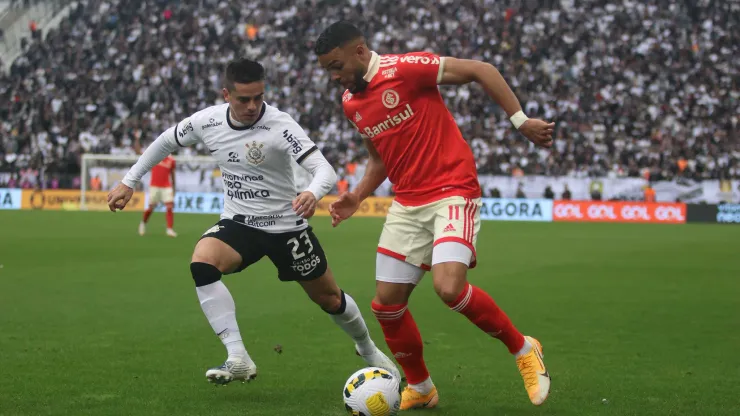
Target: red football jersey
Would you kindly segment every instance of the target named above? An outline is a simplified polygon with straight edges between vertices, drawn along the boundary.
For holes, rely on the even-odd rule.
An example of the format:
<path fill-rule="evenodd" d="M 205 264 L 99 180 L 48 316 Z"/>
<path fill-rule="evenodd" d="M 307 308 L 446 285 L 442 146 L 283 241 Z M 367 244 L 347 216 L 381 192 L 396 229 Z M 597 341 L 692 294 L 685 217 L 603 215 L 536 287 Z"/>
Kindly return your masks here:
<path fill-rule="evenodd" d="M 442 98 L 437 85 L 443 69 L 443 59 L 436 55 L 424 52 L 414 52 L 403 55 L 378 55 L 374 53 L 365 80 L 370 82 L 365 90 L 354 94 L 346 91 L 342 98 L 345 115 L 355 125 L 362 137 L 371 140 L 382 158 L 399 203 L 408 206 L 424 205 L 451 196 L 477 198 L 481 196 L 474 156 Z"/>
<path fill-rule="evenodd" d="M 172 156 L 168 156 L 158 164 L 152 168 L 151 173 L 151 177 L 150 186 L 155 187 L 160 187 L 164 188 L 173 187 L 170 178 L 171 173 L 175 168 L 175 161 Z"/>

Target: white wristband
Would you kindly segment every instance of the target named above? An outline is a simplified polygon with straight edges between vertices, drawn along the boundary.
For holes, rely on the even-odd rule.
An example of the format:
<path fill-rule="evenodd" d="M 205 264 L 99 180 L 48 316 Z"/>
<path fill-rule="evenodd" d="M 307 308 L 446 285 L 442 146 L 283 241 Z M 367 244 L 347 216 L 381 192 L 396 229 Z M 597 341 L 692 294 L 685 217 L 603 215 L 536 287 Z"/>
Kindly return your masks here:
<path fill-rule="evenodd" d="M 516 113 L 510 117 L 510 120 L 516 129 L 519 129 L 521 125 L 529 119 L 521 110 Z"/>

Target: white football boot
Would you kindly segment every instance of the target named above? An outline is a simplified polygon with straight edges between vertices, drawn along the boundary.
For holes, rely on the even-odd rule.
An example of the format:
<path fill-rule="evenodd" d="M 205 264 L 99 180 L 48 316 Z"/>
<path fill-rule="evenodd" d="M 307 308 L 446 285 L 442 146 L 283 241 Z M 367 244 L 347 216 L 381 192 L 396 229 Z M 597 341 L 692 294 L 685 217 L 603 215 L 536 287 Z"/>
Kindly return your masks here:
<path fill-rule="evenodd" d="M 227 360 L 223 365 L 209 369 L 206 373 L 206 377 L 208 381 L 215 384 L 224 385 L 236 380 L 239 380 L 243 382 L 249 382 L 257 377 L 257 369 L 256 365 L 237 358 L 238 359 L 227 359 Z"/>
<path fill-rule="evenodd" d="M 140 236 L 144 236 L 146 232 L 146 224 L 142 222 L 141 221 L 138 228 L 138 232 Z"/>
<path fill-rule="evenodd" d="M 376 347 L 373 353 L 366 355 L 361 355 L 358 351 L 357 354 L 371 367 L 377 367 L 382 368 L 390 372 L 396 379 L 400 383 L 402 379 L 401 375 L 394 362 L 385 354 L 381 350 Z"/>
<path fill-rule="evenodd" d="M 170 237 L 177 237 L 177 234 L 173 229 L 169 228 L 166 231 L 166 235 Z"/>

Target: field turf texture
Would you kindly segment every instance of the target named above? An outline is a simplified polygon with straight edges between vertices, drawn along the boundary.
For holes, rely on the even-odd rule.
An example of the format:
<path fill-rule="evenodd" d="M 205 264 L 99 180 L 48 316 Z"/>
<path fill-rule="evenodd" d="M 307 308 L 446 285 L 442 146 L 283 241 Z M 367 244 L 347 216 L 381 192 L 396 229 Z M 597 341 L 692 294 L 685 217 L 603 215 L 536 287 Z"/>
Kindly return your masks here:
<path fill-rule="evenodd" d="M 164 215 L 155 212 L 145 237 L 136 235 L 141 213 L 0 211 L 0 416 L 53 415 L 193 415 L 344 415 L 341 394 L 346 378 L 365 364 L 355 355 L 350 341 L 317 306 L 311 303 L 296 283 L 279 283 L 274 267 L 265 259 L 243 273 L 224 277 L 235 299 L 242 336 L 260 371 L 255 382 L 217 387 L 206 383 L 204 370 L 222 363 L 226 353 L 200 310 L 188 266 L 192 249 L 200 235 L 217 221 L 217 216 L 179 214 L 175 216 L 178 239 L 164 236 Z M 500 342 L 488 337 L 436 298 L 428 274 L 409 303 L 422 333 L 428 365 L 440 393 L 440 408 L 422 413 L 432 415 L 740 415 L 740 354 L 740 227 L 712 225 L 651 225 L 484 222 L 478 244 L 480 265 L 470 273 L 470 281 L 488 291 L 522 331 L 541 340 L 553 383 L 550 398 L 541 408 L 530 405 L 513 359 Z M 383 219 L 355 218 L 333 230 L 325 217 L 311 220 L 341 286 L 358 301 L 376 342 L 388 351 L 369 306 L 374 290 L 375 249 Z"/>

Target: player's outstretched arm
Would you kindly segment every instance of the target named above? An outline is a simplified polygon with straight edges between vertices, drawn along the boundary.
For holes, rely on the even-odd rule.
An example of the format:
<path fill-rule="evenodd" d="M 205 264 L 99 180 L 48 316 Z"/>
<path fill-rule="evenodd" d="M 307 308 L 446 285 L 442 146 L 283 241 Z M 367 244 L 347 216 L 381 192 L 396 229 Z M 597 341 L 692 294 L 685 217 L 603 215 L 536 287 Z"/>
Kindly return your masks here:
<path fill-rule="evenodd" d="M 307 188 L 293 200 L 293 208 L 300 217 L 307 218 L 311 218 L 314 214 L 318 201 L 331 191 L 337 181 L 337 175 L 334 169 L 319 150 L 315 150 L 300 163 L 301 167 L 313 175 L 313 179 Z"/>
<path fill-rule="evenodd" d="M 133 194 L 133 189 L 143 176 L 175 150 L 184 143 L 189 145 L 194 143 L 198 138 L 190 134 L 193 130 L 190 121 L 186 121 L 168 129 L 159 136 L 143 153 L 127 173 L 122 180 L 108 195 L 108 205 L 110 210 L 114 212 L 117 209 L 122 210 L 131 198 Z M 180 139 L 176 138 L 179 133 Z M 178 127 L 182 124 L 182 128 Z"/>
<path fill-rule="evenodd" d="M 332 225 L 336 227 L 340 223 L 353 215 L 359 207 L 361 202 L 369 196 L 384 182 L 387 177 L 386 169 L 381 157 L 377 150 L 372 143 L 370 139 L 363 139 L 368 150 L 369 156 L 364 175 L 356 187 L 354 191 L 344 193 L 333 203 L 329 206 L 329 210 L 332 217 Z"/>
<path fill-rule="evenodd" d="M 480 84 L 491 98 L 502 107 L 515 127 L 526 137 L 538 146 L 551 147 L 554 124 L 537 119 L 529 119 L 523 112 L 518 99 L 498 70 L 491 64 L 475 60 L 459 59 L 451 57 L 444 57 L 443 66 L 438 78 L 438 85 L 461 85 L 473 82 Z"/>

